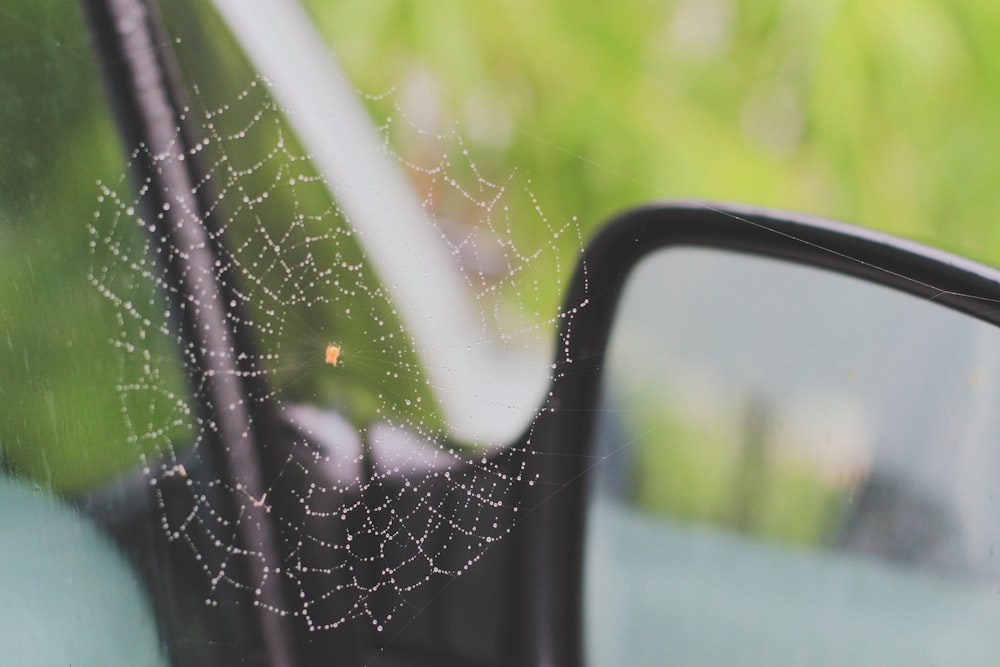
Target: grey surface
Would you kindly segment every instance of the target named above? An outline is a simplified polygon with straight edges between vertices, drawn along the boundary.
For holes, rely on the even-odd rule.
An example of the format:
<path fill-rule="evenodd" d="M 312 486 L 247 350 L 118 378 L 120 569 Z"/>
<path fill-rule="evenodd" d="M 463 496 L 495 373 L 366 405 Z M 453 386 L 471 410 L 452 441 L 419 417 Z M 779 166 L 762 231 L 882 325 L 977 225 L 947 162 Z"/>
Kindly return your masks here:
<path fill-rule="evenodd" d="M 870 666 L 995 665 L 1000 659 L 1000 597 L 995 586 L 897 566 L 846 554 L 794 549 L 759 542 L 711 528 L 686 525 L 643 515 L 615 501 L 601 497 L 593 503 L 586 567 L 586 633 L 588 653 L 592 667 L 647 666 Z"/>

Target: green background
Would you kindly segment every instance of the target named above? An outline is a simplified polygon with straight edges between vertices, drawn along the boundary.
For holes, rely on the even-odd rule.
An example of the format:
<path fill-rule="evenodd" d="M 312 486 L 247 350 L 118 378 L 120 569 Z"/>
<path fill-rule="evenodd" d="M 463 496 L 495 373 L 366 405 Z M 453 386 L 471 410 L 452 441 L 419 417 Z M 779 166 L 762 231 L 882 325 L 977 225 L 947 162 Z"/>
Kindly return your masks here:
<path fill-rule="evenodd" d="M 539 280 L 540 320 L 550 320 L 581 244 L 603 220 L 626 207 L 653 199 L 704 198 L 770 206 L 822 215 L 910 237 L 994 264 L 1000 263 L 997 216 L 1000 205 L 1000 51 L 994 45 L 1000 22 L 1000 6 L 992 2 L 813 0 L 639 2 L 499 1 L 309 0 L 307 7 L 377 120 L 396 114 L 394 105 L 416 91 L 434 101 L 420 120 L 434 131 L 458 133 L 481 175 L 493 183 L 515 178 L 519 188 L 503 230 L 518 247 L 547 249 L 512 281 L 500 282 L 512 294 L 521 282 Z M 117 184 L 125 167 L 78 10 L 72 2 L 10 0 L 0 11 L 0 457 L 7 470 L 63 492 L 77 492 L 134 467 L 138 456 L 126 429 L 116 385 L 127 372 L 109 344 L 117 330 L 114 309 L 89 285 L 88 225 L 97 206 L 98 180 Z M 247 84 L 250 74 L 206 4 L 169 17 L 182 42 L 162 46 L 177 49 L 190 72 L 219 84 L 210 93 L 224 98 Z M 553 241 L 551 232 L 576 216 L 582 231 Z M 397 151 L 419 161 L 423 147 L 400 136 Z M 375 397 L 380 388 L 361 384 L 356 392 Z M 361 414 L 377 400 L 356 399 Z M 535 201 L 550 223 L 540 223 Z M 459 204 L 449 214 L 463 220 Z"/>

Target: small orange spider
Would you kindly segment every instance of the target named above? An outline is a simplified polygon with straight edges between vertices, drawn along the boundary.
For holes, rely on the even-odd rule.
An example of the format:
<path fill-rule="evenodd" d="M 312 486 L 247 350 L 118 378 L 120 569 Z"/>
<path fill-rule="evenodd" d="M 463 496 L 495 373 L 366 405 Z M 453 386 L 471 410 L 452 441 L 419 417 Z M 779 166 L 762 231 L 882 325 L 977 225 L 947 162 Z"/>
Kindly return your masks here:
<path fill-rule="evenodd" d="M 325 352 L 325 363 L 337 367 L 341 353 L 341 346 L 338 344 L 332 343 L 327 346 Z"/>

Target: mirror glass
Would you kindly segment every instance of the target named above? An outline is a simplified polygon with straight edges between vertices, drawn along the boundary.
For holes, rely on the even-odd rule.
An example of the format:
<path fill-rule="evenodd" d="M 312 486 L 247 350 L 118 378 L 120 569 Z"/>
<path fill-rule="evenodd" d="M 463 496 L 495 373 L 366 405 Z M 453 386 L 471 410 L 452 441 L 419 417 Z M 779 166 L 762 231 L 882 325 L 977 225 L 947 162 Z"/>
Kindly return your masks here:
<path fill-rule="evenodd" d="M 643 259 L 628 281 L 610 339 L 596 445 L 585 560 L 585 640 L 590 665 L 987 665 L 1000 653 L 1000 406 L 1000 333 L 997 328 L 928 301 L 842 275 L 785 262 L 711 249 L 669 248 Z"/>

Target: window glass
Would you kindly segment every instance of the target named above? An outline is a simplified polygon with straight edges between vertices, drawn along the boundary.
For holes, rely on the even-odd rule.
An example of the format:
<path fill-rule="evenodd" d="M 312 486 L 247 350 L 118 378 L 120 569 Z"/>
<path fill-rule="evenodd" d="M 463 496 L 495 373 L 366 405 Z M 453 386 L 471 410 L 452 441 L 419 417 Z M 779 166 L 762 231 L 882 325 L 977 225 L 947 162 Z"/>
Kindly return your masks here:
<path fill-rule="evenodd" d="M 122 372 L 108 348 L 109 341 L 117 336 L 113 310 L 89 284 L 92 256 L 88 249 L 87 225 L 93 221 L 99 179 L 115 183 L 122 175 L 122 161 L 86 34 L 77 11 L 63 11 L 51 3 L 15 2 L 4 11 L 17 18 L 3 21 L 4 45 L 0 50 L 3 67 L 3 128 L 0 163 L 0 276 L 4 335 L 0 347 L 0 382 L 4 396 L 0 433 L 4 465 L 10 471 L 54 490 L 76 492 L 132 467 L 136 460 L 136 446 L 127 442 L 119 401 L 113 389 Z"/>
<path fill-rule="evenodd" d="M 0 273 L 0 576 L 5 602 L 0 625 L 6 660 L 19 664 L 112 664 L 165 665 L 166 659 L 153 604 L 132 553 L 120 547 L 104 524 L 119 505 L 95 505 L 91 493 L 133 473 L 152 444 L 131 439 L 123 413 L 127 409 L 115 389 L 129 363 L 112 342 L 120 339 L 115 310 L 93 287 L 88 225 L 94 221 L 99 179 L 116 184 L 123 172 L 123 161 L 86 32 L 76 8 L 63 3 L 14 1 L 0 11 Z M 128 412 L 132 419 L 161 421 L 164 411 L 148 403 Z M 148 286 L 125 284 L 120 274 L 105 279 L 144 299 L 154 296 Z M 177 376 L 164 378 L 165 386 L 178 389 Z M 181 442 L 185 425 L 179 422 L 172 430 Z M 159 354 L 161 341 L 152 339 L 149 348 Z"/>

